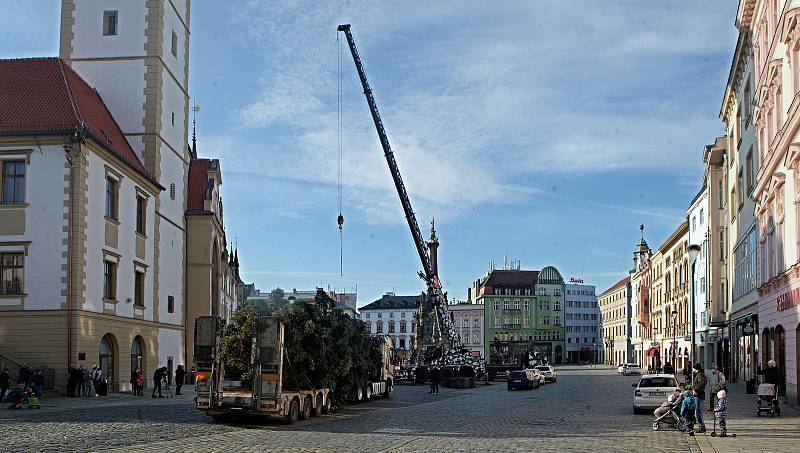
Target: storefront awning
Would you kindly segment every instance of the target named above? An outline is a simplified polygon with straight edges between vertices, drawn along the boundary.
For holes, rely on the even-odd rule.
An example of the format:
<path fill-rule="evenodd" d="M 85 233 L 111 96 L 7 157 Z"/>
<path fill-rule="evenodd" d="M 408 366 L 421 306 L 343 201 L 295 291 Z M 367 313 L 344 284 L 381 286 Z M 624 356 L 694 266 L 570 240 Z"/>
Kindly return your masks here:
<path fill-rule="evenodd" d="M 652 347 L 648 349 L 646 353 L 646 357 L 655 357 L 660 355 L 659 349 L 654 347 Z"/>
<path fill-rule="evenodd" d="M 748 314 L 739 318 L 732 320 L 731 323 L 732 326 L 736 326 L 744 324 L 754 324 L 754 321 L 757 322 L 758 316 L 757 314 L 748 313 Z"/>

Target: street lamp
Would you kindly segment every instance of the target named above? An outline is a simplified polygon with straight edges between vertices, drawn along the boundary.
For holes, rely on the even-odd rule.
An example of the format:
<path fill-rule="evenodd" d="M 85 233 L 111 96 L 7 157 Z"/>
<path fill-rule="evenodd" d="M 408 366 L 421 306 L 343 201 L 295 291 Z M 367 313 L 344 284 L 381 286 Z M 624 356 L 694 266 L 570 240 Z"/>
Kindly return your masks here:
<path fill-rule="evenodd" d="M 674 370 L 677 371 L 676 356 L 677 343 L 676 334 L 676 324 L 678 313 L 677 309 L 673 309 L 671 313 L 673 321 L 673 337 L 672 360 L 672 365 Z"/>
<path fill-rule="evenodd" d="M 595 366 L 594 365 L 597 361 L 598 350 L 597 349 L 597 344 L 595 341 L 593 344 L 594 351 L 593 356 L 593 364 L 591 365 Z"/>
<path fill-rule="evenodd" d="M 696 244 L 691 244 L 688 248 L 688 253 L 691 266 L 691 277 L 690 284 L 691 286 L 690 297 L 691 315 L 690 313 L 691 323 L 691 337 L 690 366 L 693 366 L 695 362 L 695 290 L 695 264 L 701 250 L 700 246 Z"/>

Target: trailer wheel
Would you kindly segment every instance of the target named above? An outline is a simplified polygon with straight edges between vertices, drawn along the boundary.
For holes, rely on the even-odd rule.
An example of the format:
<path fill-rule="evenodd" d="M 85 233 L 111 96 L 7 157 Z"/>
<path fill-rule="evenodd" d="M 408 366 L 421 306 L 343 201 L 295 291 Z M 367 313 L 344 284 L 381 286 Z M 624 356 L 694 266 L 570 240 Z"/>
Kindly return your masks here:
<path fill-rule="evenodd" d="M 310 396 L 309 396 L 305 398 L 302 410 L 300 413 L 300 418 L 303 420 L 309 420 L 311 417 L 311 409 L 312 401 Z"/>
<path fill-rule="evenodd" d="M 390 393 L 392 390 L 392 380 L 387 380 L 386 383 L 386 385 L 384 393 L 381 395 L 385 398 L 389 398 L 390 394 Z"/>
<path fill-rule="evenodd" d="M 356 393 L 356 398 L 355 402 L 358 403 L 362 402 L 363 398 L 363 389 L 361 386 L 357 386 Z"/>
<path fill-rule="evenodd" d="M 318 394 L 316 398 L 316 402 L 312 410 L 312 417 L 316 417 L 320 416 L 323 410 L 323 398 L 322 393 Z"/>
<path fill-rule="evenodd" d="M 369 401 L 372 397 L 372 385 L 371 383 L 367 383 L 365 391 L 365 401 Z"/>
<path fill-rule="evenodd" d="M 291 425 L 297 422 L 299 415 L 299 404 L 298 400 L 294 399 L 290 404 L 289 412 L 286 417 L 286 423 Z"/>

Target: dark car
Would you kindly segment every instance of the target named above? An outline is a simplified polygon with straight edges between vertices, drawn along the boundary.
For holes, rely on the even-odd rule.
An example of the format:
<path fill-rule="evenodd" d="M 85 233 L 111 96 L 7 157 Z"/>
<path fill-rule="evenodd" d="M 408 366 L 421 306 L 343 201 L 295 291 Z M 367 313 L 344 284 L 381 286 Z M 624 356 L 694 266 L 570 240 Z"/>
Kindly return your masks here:
<path fill-rule="evenodd" d="M 529 389 L 538 388 L 538 381 L 529 370 L 524 370 L 522 371 L 514 371 L 509 374 L 507 382 L 508 390 L 512 390 L 516 388 Z"/>

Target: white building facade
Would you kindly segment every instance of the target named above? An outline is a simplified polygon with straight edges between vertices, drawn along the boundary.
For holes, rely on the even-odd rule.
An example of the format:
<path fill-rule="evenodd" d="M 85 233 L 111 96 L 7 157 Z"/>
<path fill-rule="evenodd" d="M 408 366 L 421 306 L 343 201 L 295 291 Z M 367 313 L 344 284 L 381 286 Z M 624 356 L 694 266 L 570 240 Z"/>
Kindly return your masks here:
<path fill-rule="evenodd" d="M 700 246 L 701 250 L 695 262 L 693 275 L 690 262 L 690 271 L 691 287 L 690 302 L 693 293 L 694 301 L 694 311 L 690 322 L 694 322 L 695 332 L 695 363 L 701 363 L 709 373 L 712 364 L 715 363 L 715 345 L 721 333 L 715 329 L 709 327 L 711 304 L 709 289 L 708 255 L 710 234 L 708 218 L 709 208 L 708 188 L 704 186 L 695 197 L 687 211 L 689 222 L 689 244 Z"/>
<path fill-rule="evenodd" d="M 566 286 L 565 305 L 565 333 L 566 339 L 567 363 L 576 363 L 580 361 L 587 361 L 596 362 L 600 360 L 599 351 L 602 347 L 602 342 L 600 338 L 600 314 L 594 285 L 584 285 L 582 280 L 572 278 Z"/>
<path fill-rule="evenodd" d="M 479 354 L 481 358 L 485 357 L 483 320 L 484 318 L 484 305 L 473 303 L 456 303 L 448 306 L 448 310 L 453 319 L 453 325 L 460 334 L 463 345 L 471 350 L 475 356 Z"/>
<path fill-rule="evenodd" d="M 367 324 L 371 335 L 388 336 L 392 342 L 394 348 L 404 350 L 410 350 L 413 331 L 413 320 L 419 306 L 420 296 L 398 296 L 393 293 L 389 292 L 377 300 L 359 309 L 359 318 Z"/>

